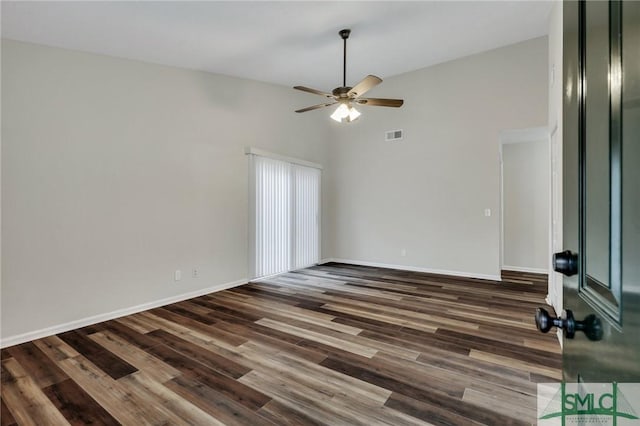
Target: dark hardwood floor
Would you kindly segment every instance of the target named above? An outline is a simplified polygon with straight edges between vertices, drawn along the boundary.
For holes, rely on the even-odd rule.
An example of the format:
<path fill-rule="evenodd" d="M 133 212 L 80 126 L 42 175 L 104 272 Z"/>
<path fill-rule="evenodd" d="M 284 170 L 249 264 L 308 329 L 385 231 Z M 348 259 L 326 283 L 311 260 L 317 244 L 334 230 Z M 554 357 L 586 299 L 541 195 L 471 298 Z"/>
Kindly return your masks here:
<path fill-rule="evenodd" d="M 489 281 L 339 264 L 326 264 L 12 347 L 2 349 L 1 425 L 122 424 L 130 425 L 217 424 L 239 425 L 366 424 L 503 425 L 536 423 L 536 382 L 558 381 L 561 377 L 561 356 L 556 336 L 539 334 L 533 323 L 534 308 L 544 304 L 547 276 L 506 272 L 501 283 Z"/>

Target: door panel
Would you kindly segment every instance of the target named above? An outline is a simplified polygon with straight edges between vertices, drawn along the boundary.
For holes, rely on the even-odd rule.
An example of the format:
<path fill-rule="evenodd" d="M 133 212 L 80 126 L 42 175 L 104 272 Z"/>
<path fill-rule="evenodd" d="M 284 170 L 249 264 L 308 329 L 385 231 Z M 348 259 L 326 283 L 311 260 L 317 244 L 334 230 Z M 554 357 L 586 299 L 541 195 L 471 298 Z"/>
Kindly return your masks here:
<path fill-rule="evenodd" d="M 584 90 L 585 94 L 584 105 L 584 158 L 586 195 L 584 200 L 586 227 L 584 246 L 585 272 L 592 285 L 598 285 L 609 288 L 610 284 L 610 261 L 609 251 L 610 231 L 609 226 L 611 218 L 609 204 L 610 192 L 609 131 L 610 122 L 609 115 L 609 94 L 607 80 L 609 65 L 609 15 L 607 2 L 600 1 L 584 3 L 584 10 L 587 29 L 584 41 Z"/>
<path fill-rule="evenodd" d="M 564 2 L 563 47 L 564 51 L 563 212 L 563 237 L 565 248 L 578 254 L 578 274 L 564 279 L 564 307 L 571 310 L 578 321 L 594 313 L 601 321 L 604 337 L 599 341 L 590 341 L 580 332 L 573 338 L 564 340 L 563 361 L 565 382 L 640 382 L 640 197 L 640 82 L 640 2 Z"/>

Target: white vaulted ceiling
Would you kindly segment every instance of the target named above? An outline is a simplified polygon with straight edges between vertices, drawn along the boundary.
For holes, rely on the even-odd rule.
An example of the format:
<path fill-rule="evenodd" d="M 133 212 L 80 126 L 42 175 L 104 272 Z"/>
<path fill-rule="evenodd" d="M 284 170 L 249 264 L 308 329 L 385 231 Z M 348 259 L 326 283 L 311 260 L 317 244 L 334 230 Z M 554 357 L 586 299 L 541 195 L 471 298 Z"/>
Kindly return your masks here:
<path fill-rule="evenodd" d="M 528 1 L 334 2 L 228 2 L 150 1 L 20 2 L 2 1 L 2 37 L 17 40 L 247 78 L 289 86 L 299 84 L 326 90 L 342 85 L 342 42 L 338 35 L 340 28 L 352 28 L 348 46 L 347 84 L 353 84 L 369 73 L 384 78 L 460 57 L 544 35 L 552 1 Z"/>

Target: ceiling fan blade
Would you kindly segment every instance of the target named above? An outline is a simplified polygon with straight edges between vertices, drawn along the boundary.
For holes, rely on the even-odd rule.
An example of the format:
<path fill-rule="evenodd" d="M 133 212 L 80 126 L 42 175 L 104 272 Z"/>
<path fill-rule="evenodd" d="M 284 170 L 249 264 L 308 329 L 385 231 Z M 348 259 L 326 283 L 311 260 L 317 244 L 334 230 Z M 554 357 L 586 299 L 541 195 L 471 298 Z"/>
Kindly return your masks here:
<path fill-rule="evenodd" d="M 347 95 L 352 98 L 361 96 L 372 88 L 381 83 L 383 81 L 379 77 L 372 75 L 368 75 L 349 91 Z"/>
<path fill-rule="evenodd" d="M 330 98 L 334 98 L 335 97 L 331 94 L 327 93 L 314 89 L 302 86 L 296 86 L 293 88 L 299 90 L 318 95 L 323 96 Z"/>
<path fill-rule="evenodd" d="M 404 101 L 401 99 L 391 99 L 369 98 L 360 98 L 355 100 L 355 102 L 361 105 L 375 106 L 398 107 L 402 106 Z"/>
<path fill-rule="evenodd" d="M 333 105 L 337 103 L 338 102 L 332 102 L 330 103 L 320 104 L 308 107 L 294 111 L 297 113 L 307 112 L 308 111 L 317 109 Z"/>

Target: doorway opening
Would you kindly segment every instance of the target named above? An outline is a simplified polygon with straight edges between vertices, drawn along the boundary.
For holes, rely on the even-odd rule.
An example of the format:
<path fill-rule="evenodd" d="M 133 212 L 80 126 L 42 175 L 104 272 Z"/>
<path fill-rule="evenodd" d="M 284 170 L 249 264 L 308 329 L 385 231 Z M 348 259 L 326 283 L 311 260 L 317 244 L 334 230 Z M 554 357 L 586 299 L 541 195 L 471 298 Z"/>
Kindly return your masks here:
<path fill-rule="evenodd" d="M 500 198 L 501 202 L 500 223 L 500 270 L 520 272 L 550 274 L 550 266 L 549 262 L 552 237 L 552 209 L 553 203 L 551 191 L 551 157 L 549 132 L 546 127 L 526 129 L 507 130 L 500 133 Z"/>

